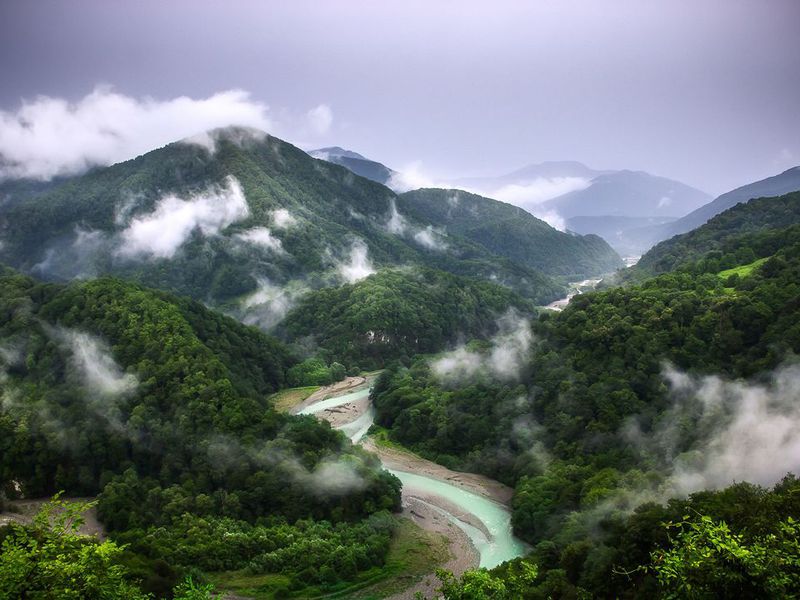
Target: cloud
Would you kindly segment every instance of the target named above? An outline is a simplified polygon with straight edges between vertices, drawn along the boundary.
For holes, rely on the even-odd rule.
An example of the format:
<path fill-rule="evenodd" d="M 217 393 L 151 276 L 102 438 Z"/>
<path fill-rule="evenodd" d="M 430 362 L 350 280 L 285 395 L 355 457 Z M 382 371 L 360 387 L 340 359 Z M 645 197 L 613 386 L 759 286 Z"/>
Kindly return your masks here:
<path fill-rule="evenodd" d="M 418 244 L 429 249 L 441 251 L 447 249 L 447 244 L 441 239 L 445 236 L 444 232 L 434 228 L 430 225 L 424 228 L 416 227 L 409 223 L 405 217 L 399 213 L 394 197 L 389 202 L 389 215 L 384 227 L 390 233 L 403 237 L 409 235 Z"/>
<path fill-rule="evenodd" d="M 490 340 L 490 348 L 486 351 L 471 350 L 463 346 L 436 359 L 431 365 L 432 370 L 439 379 L 450 385 L 458 385 L 478 377 L 486 376 L 506 381 L 511 381 L 519 378 L 528 358 L 533 338 L 529 321 L 518 315 L 515 310 L 511 310 L 498 320 L 498 333 Z"/>
<path fill-rule="evenodd" d="M 675 457 L 671 485 L 678 494 L 686 494 L 703 489 L 718 489 L 737 481 L 747 481 L 763 485 L 773 485 L 788 472 L 800 473 L 800 404 L 796 401 L 800 396 L 800 366 L 781 368 L 773 374 L 768 384 L 755 384 L 738 381 L 729 381 L 716 376 L 698 378 L 690 377 L 671 369 L 666 374 L 677 402 L 673 416 L 695 414 L 696 430 L 709 433 L 693 451 Z"/>
<path fill-rule="evenodd" d="M 325 134 L 330 130 L 333 120 L 333 114 L 331 108 L 325 104 L 321 104 L 316 107 L 308 111 L 306 116 L 310 128 L 313 133 L 320 136 Z"/>
<path fill-rule="evenodd" d="M 363 241 L 357 240 L 352 244 L 350 252 L 349 261 L 345 262 L 340 262 L 337 267 L 338 272 L 343 279 L 349 283 L 353 283 L 367 277 L 375 272 L 375 271 L 368 257 L 368 247 Z"/>
<path fill-rule="evenodd" d="M 121 243 L 117 250 L 117 254 L 124 257 L 170 258 L 189 237 L 193 231 L 198 230 L 207 236 L 216 235 L 222 229 L 233 223 L 246 218 L 249 214 L 248 206 L 239 182 L 232 176 L 226 178 L 224 187 L 213 187 L 186 200 L 170 195 L 164 197 L 157 203 L 153 212 L 133 217 L 129 225 L 120 234 Z"/>
<path fill-rule="evenodd" d="M 296 303 L 300 296 L 307 292 L 306 286 L 298 282 L 294 282 L 283 286 L 277 286 L 264 277 L 257 276 L 258 289 L 241 301 L 243 313 L 241 319 L 244 323 L 257 326 L 263 329 L 268 330 L 280 322 Z"/>
<path fill-rule="evenodd" d="M 69 348 L 71 352 L 70 363 L 82 384 L 90 394 L 90 398 L 95 395 L 105 398 L 125 396 L 135 391 L 139 383 L 135 376 L 124 372 L 114 359 L 107 344 L 99 338 L 88 333 L 70 329 L 60 328 L 57 335 Z"/>
<path fill-rule="evenodd" d="M 236 234 L 235 235 L 236 239 L 251 244 L 259 246 L 278 252 L 283 252 L 281 240 L 273 236 L 268 228 L 264 227 L 255 227 Z"/>
<path fill-rule="evenodd" d="M 443 182 L 437 182 L 432 178 L 422 172 L 422 163 L 419 161 L 415 161 L 406 165 L 398 171 L 394 172 L 386 184 L 389 188 L 398 193 L 402 193 L 413 190 L 424 188 L 445 188 L 452 187 Z"/>
<path fill-rule="evenodd" d="M 286 229 L 297 223 L 297 219 L 286 209 L 281 208 L 272 211 L 271 216 L 274 226 L 279 229 Z"/>
<path fill-rule="evenodd" d="M 0 111 L 0 177 L 22 177 L 49 179 L 55 176 L 79 173 L 94 165 L 107 165 L 129 159 L 153 149 L 209 129 L 238 125 L 270 130 L 273 125 L 267 114 L 268 106 L 252 100 L 247 92 L 240 90 L 224 91 L 202 99 L 195 99 L 184 96 L 167 100 L 148 98 L 137 99 L 115 92 L 111 87 L 101 86 L 83 98 L 72 103 L 60 98 L 44 96 L 25 102 L 15 111 Z"/>

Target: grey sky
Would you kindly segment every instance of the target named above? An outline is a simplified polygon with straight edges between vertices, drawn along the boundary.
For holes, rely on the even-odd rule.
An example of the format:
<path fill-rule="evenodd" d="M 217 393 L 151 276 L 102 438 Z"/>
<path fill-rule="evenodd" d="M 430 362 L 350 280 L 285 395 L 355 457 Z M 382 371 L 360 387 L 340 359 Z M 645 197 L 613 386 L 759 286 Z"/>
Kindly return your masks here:
<path fill-rule="evenodd" d="M 288 123 L 322 103 L 332 108 L 333 122 L 325 133 L 285 127 L 289 140 L 304 145 L 343 145 L 400 170 L 416 160 L 431 178 L 497 174 L 543 160 L 575 159 L 596 168 L 638 168 L 678 179 L 715 194 L 800 163 L 800 0 L 610 1 L 388 1 L 161 2 L 1 0 L 0 7 L 0 110 L 11 111 L 40 94 L 77 101 L 103 82 L 122 94 L 166 100 L 183 95 L 200 98 L 234 88 L 250 91 L 252 100 L 269 104 L 271 117 Z"/>

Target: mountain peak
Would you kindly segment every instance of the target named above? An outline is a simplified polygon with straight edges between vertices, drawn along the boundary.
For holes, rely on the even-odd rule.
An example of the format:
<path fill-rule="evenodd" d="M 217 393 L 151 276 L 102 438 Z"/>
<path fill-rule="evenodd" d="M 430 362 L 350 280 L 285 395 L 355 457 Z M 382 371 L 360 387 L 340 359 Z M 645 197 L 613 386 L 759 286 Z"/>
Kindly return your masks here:
<path fill-rule="evenodd" d="M 309 151 L 308 154 L 315 158 L 329 161 L 335 158 L 347 158 L 361 160 L 370 160 L 359 153 L 336 146 L 321 148 Z"/>

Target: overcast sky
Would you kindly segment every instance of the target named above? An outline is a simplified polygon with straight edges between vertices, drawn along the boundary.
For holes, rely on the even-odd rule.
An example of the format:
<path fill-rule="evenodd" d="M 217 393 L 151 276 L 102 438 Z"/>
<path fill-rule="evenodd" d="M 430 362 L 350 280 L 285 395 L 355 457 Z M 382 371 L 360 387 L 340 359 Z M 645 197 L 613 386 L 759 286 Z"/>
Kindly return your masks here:
<path fill-rule="evenodd" d="M 192 127 L 194 111 L 174 98 L 213 99 L 199 108 L 198 127 L 217 123 L 230 107 L 231 118 L 266 127 L 304 147 L 339 144 L 399 169 L 415 168 L 434 178 L 499 174 L 536 161 L 572 159 L 597 168 L 641 169 L 683 181 L 715 194 L 800 164 L 800 0 L 580 1 L 322 1 L 204 2 L 199 0 L 159 2 L 1 0 L 0 13 L 0 148 L 23 148 L 13 161 L 40 160 L 40 173 L 55 172 L 62 157 L 37 157 L 46 139 L 74 139 L 80 127 L 92 127 L 93 113 L 128 115 L 140 138 L 125 151 L 165 143 L 159 136 Z M 46 120 L 36 140 L 24 138 L 22 129 L 38 119 Z M 68 118 L 75 122 L 61 134 L 43 131 Z M 107 108 L 124 104 L 121 114 Z"/>

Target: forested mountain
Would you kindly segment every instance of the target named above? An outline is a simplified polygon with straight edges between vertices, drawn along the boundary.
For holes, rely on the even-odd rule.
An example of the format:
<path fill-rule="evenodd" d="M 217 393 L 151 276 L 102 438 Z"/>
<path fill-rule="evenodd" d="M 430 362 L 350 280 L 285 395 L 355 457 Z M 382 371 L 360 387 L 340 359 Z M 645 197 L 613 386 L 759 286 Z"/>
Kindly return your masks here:
<path fill-rule="evenodd" d="M 637 279 L 674 270 L 695 262 L 702 258 L 717 261 L 717 271 L 748 263 L 757 258 L 769 256 L 785 243 L 781 232 L 775 232 L 800 223 L 800 191 L 773 198 L 759 198 L 746 203 L 740 203 L 710 219 L 706 224 L 694 230 L 662 242 L 647 252 L 635 266 L 622 274 L 625 280 Z"/>
<path fill-rule="evenodd" d="M 390 438 L 453 468 L 480 471 L 515 486 L 513 523 L 517 532 L 535 546 L 530 561 L 539 567 L 538 577 L 521 597 L 642 597 L 662 593 L 686 579 L 712 594 L 729 589 L 754 597 L 780 597 L 797 588 L 800 578 L 791 544 L 796 532 L 798 480 L 784 475 L 800 470 L 795 447 L 800 419 L 796 399 L 798 373 L 795 358 L 800 349 L 800 229 L 794 217 L 800 198 L 792 194 L 779 199 L 763 199 L 729 210 L 693 233 L 692 247 L 683 247 L 672 271 L 636 285 L 576 296 L 562 313 L 546 313 L 531 323 L 533 343 L 524 359 L 501 377 L 491 359 L 508 344 L 502 338 L 479 343 L 433 359 L 420 359 L 386 370 L 373 391 L 378 423 L 388 429 Z M 714 546 L 716 539 L 758 552 L 772 567 L 721 553 L 718 572 L 711 570 L 708 553 L 695 564 L 704 566 L 662 579 L 661 566 L 690 569 L 684 558 Z M 741 483 L 720 492 L 708 492 L 744 481 L 776 488 L 772 491 Z M 673 520 L 674 536 L 662 523 Z"/>
<path fill-rule="evenodd" d="M 319 290 L 308 295 L 289 313 L 280 330 L 291 339 L 300 340 L 307 339 L 320 347 L 325 358 L 342 362 L 351 369 L 356 366 L 371 369 L 384 366 L 389 360 L 436 352 L 461 339 L 477 337 L 487 337 L 496 332 L 496 320 L 509 309 L 531 314 L 533 305 L 509 290 L 489 283 L 469 280 L 434 270 L 386 270 L 353 284 Z"/>
<path fill-rule="evenodd" d="M 378 162 L 366 158 L 358 153 L 350 151 L 334 146 L 310 151 L 309 153 L 312 157 L 330 162 L 344 167 L 358 175 L 387 186 L 391 187 L 392 178 L 397 176 L 397 172 Z"/>
<path fill-rule="evenodd" d="M 352 445 L 339 433 L 311 417 L 293 417 L 275 412 L 265 397 L 283 385 L 287 371 L 296 361 L 279 341 L 195 303 L 114 279 L 101 279 L 64 285 L 40 283 L 6 269 L 0 277 L 0 484 L 4 497 L 38 497 L 62 490 L 69 495 L 99 495 L 98 515 L 115 539 L 130 542 L 130 561 L 140 575 L 148 578 L 153 592 L 172 587 L 177 571 L 191 567 L 211 570 L 249 568 L 256 572 L 284 572 L 291 578 L 311 564 L 315 572 L 297 578 L 305 586 L 328 580 L 316 570 L 325 565 L 345 579 L 382 561 L 392 526 L 383 517 L 359 523 L 367 515 L 399 508 L 399 481 L 381 469 L 377 459 Z M 310 550 L 314 544 L 339 546 L 339 550 Z M 253 542 L 264 536 L 274 540 L 270 546 Z M 300 534 L 308 541 L 302 547 L 292 541 Z M 315 518 L 317 524 L 297 520 Z"/>
<path fill-rule="evenodd" d="M 421 189 L 400 195 L 397 202 L 398 209 L 420 221 L 431 223 L 478 244 L 495 254 L 505 257 L 518 264 L 527 265 L 550 275 L 560 275 L 579 280 L 590 275 L 611 272 L 623 266 L 619 257 L 602 238 L 593 235 L 577 236 L 561 232 L 517 206 L 457 190 Z"/>
<path fill-rule="evenodd" d="M 394 192 L 334 164 L 314 159 L 293 146 L 255 130 L 228 127 L 161 148 L 129 161 L 73 178 L 35 196 L 0 205 L 0 259 L 17 268 L 45 278 L 60 280 L 110 274 L 191 297 L 222 308 L 247 322 L 269 327 L 279 321 L 298 297 L 309 290 L 357 280 L 384 266 L 419 265 L 501 283 L 542 304 L 563 294 L 563 288 L 535 269 L 540 263 L 513 263 L 483 246 L 435 224 L 401 212 Z M 579 271 L 601 272 L 614 262 L 613 252 L 595 239 L 564 238 L 552 274 L 567 275 Z M 562 234 L 542 228 L 542 234 L 554 238 Z"/>

